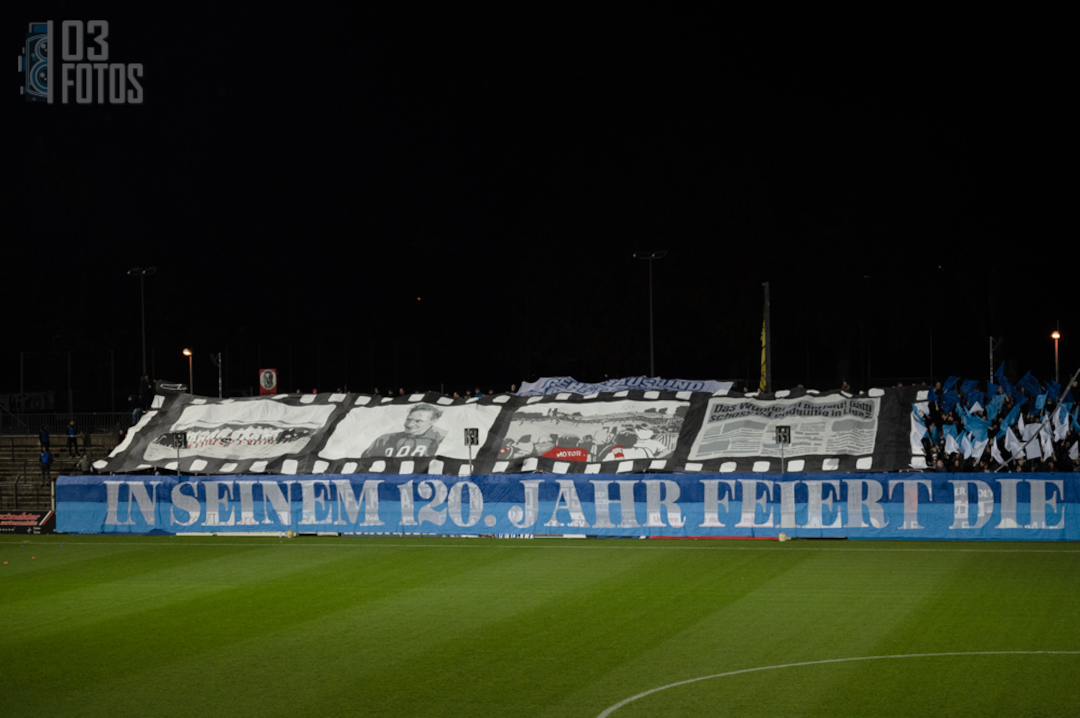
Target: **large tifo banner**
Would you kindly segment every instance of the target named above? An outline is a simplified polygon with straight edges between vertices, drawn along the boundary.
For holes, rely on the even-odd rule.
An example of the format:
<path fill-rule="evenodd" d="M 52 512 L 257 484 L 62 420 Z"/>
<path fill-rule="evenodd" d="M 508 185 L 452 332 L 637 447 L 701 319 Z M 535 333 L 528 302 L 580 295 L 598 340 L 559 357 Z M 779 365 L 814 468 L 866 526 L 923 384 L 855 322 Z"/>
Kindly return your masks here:
<path fill-rule="evenodd" d="M 155 469 L 186 474 L 430 474 L 456 476 L 468 474 L 508 474 L 536 471 L 559 474 L 621 473 L 846 472 L 897 471 L 922 467 L 922 446 L 910 443 L 912 403 L 925 399 L 925 393 L 912 388 L 874 389 L 866 395 L 798 390 L 750 395 L 725 391 L 625 390 L 584 394 L 569 392 L 526 397 L 507 394 L 461 399 L 426 393 L 392 398 L 353 394 L 283 395 L 237 399 L 215 399 L 180 393 L 156 396 L 152 407 L 108 458 L 94 464 L 101 472 L 130 473 Z M 790 444 L 776 444 L 777 427 L 790 428 Z M 466 429 L 475 429 L 478 444 L 466 443 Z"/>
<path fill-rule="evenodd" d="M 792 537 L 838 537 L 876 539 L 1080 540 L 1078 477 L 1058 474 L 908 474 L 855 474 L 839 477 L 798 475 L 740 474 L 634 478 L 623 475 L 484 475 L 464 477 L 345 475 L 300 478 L 236 476 L 213 479 L 169 476 L 61 477 L 57 483 L 57 531 L 71 533 L 193 533 L 280 532 L 353 534 L 566 535 L 645 537 L 777 537 L 781 531 Z"/>

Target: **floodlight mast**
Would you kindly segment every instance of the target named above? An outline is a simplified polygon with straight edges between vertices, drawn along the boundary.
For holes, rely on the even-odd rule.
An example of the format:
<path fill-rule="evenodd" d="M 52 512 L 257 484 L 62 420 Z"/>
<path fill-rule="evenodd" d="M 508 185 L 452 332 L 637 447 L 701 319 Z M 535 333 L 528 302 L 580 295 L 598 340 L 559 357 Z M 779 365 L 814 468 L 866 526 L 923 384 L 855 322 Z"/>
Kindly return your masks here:
<path fill-rule="evenodd" d="M 654 332 L 653 309 L 653 295 L 652 264 L 653 260 L 663 258 L 668 253 L 662 250 L 661 251 L 645 252 L 636 252 L 632 255 L 637 259 L 648 260 L 649 264 L 649 339 L 650 361 L 650 377 L 656 377 L 654 355 Z"/>
<path fill-rule="evenodd" d="M 193 389 L 193 354 L 192 350 L 186 348 L 182 350 L 182 354 L 188 358 L 189 362 L 189 388 L 188 386 L 189 393 L 194 394 Z"/>
<path fill-rule="evenodd" d="M 145 310 L 145 301 L 144 280 L 146 276 L 154 274 L 157 268 L 153 267 L 144 268 L 137 267 L 127 270 L 127 274 L 133 276 L 139 276 L 140 280 L 141 329 L 142 339 L 142 364 L 143 376 L 148 376 L 146 356 L 146 333 Z"/>

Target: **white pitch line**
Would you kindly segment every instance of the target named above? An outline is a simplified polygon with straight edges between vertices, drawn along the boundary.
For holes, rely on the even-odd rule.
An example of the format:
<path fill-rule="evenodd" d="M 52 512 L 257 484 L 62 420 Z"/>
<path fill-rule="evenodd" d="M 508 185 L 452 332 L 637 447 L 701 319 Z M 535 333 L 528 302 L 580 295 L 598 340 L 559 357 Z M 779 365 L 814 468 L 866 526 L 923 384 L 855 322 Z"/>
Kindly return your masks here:
<path fill-rule="evenodd" d="M 300 539 L 279 539 L 279 544 L 259 543 L 199 542 L 190 539 L 176 542 L 156 541 L 64 541 L 65 545 L 99 546 L 241 547 L 288 546 L 292 548 L 337 548 L 360 549 L 403 548 L 473 548 L 504 549 L 594 550 L 645 551 L 649 550 L 688 551 L 855 552 L 946 553 L 968 553 L 991 554 L 1019 553 L 1080 554 L 1080 549 L 996 549 L 962 548 L 874 548 L 836 547 L 831 548 L 803 546 L 736 546 L 716 543 L 712 545 L 674 545 L 666 541 L 662 545 L 622 542 L 599 540 L 585 544 L 571 541 L 558 545 L 538 539 L 534 540 L 507 539 L 473 540 L 466 544 L 446 543 L 429 544 L 369 543 L 350 542 L 354 538 L 381 538 L 380 537 L 345 537 L 339 542 L 310 543 Z M 15 544 L 55 545 L 56 541 L 40 542 L 14 539 L 9 541 L 0 541 L 0 546 Z"/>
<path fill-rule="evenodd" d="M 1017 655 L 1080 655 L 1080 651 L 985 651 L 981 652 L 952 652 L 860 657 L 830 659 L 751 668 L 710 675 L 677 682 L 652 689 L 623 700 L 604 710 L 596 718 L 606 718 L 619 708 L 639 699 L 664 690 L 710 679 L 762 671 L 787 668 L 846 662 L 892 659 L 958 656 Z"/>

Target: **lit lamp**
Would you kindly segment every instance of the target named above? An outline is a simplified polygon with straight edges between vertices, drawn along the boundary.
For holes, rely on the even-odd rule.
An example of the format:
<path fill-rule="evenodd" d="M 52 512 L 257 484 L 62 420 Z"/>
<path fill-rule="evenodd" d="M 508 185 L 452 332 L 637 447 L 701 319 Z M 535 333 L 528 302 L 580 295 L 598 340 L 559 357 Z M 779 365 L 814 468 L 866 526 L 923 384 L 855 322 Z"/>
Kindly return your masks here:
<path fill-rule="evenodd" d="M 185 348 L 182 352 L 184 356 L 188 357 L 189 361 L 189 393 L 193 393 L 193 377 L 192 358 L 193 354 L 190 349 Z"/>
<path fill-rule="evenodd" d="M 1059 364 L 1058 343 L 1061 335 L 1059 331 L 1054 331 L 1051 335 L 1055 343 L 1055 383 L 1060 383 L 1059 376 Z"/>

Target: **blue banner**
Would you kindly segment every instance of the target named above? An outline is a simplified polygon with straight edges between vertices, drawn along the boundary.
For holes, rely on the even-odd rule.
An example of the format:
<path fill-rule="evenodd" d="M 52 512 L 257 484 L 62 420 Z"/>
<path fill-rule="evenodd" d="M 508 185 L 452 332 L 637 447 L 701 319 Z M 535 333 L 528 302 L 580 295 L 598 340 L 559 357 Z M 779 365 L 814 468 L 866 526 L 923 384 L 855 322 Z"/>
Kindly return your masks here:
<path fill-rule="evenodd" d="M 69 533 L 148 534 L 276 532 L 367 534 L 481 534 L 580 535 L 618 537 L 777 537 L 782 532 L 793 538 L 1008 540 L 1080 540 L 1078 479 L 1069 474 L 848 474 L 830 477 L 819 474 L 725 474 L 693 475 L 628 474 L 586 475 L 526 474 L 453 477 L 424 475 L 222 476 L 217 478 L 164 476 L 62 476 L 57 482 L 57 531 Z"/>

